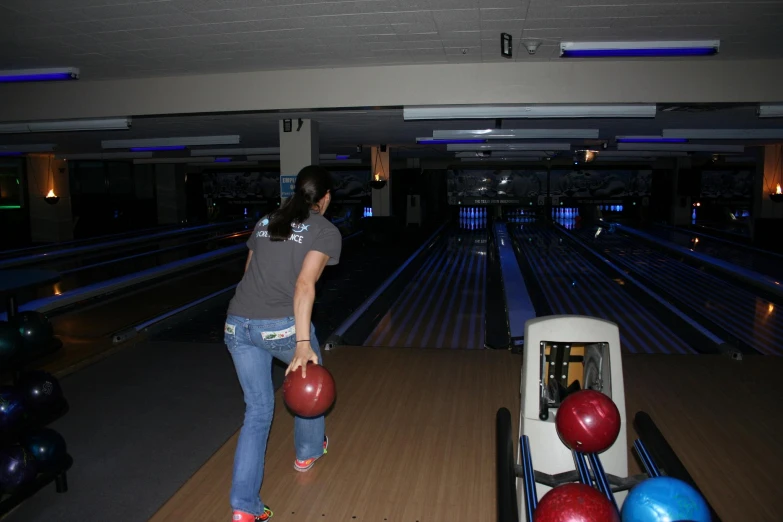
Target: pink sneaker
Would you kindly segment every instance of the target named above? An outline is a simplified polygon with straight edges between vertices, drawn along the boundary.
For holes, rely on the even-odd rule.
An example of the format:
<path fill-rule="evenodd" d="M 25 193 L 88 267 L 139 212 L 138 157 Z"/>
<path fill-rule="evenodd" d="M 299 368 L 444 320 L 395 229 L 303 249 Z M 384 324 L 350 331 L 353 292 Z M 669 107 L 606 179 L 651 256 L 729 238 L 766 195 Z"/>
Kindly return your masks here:
<path fill-rule="evenodd" d="M 320 456 L 311 458 L 304 460 L 295 459 L 294 467 L 296 471 L 303 472 L 308 471 L 314 464 L 322 455 Z M 324 436 L 323 452 L 324 456 L 327 452 L 328 444 L 328 437 Z"/>
<path fill-rule="evenodd" d="M 232 522 L 261 522 L 269 520 L 273 516 L 273 512 L 271 510 L 268 506 L 264 506 L 264 511 L 261 515 L 257 516 L 247 513 L 235 510 L 233 511 Z"/>

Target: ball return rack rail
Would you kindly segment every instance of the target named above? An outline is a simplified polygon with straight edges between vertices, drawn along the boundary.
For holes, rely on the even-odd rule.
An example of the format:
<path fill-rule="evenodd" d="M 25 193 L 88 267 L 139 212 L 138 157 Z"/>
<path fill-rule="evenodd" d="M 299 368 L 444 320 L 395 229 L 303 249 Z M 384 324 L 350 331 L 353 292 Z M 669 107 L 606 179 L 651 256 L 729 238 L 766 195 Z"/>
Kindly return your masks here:
<path fill-rule="evenodd" d="M 646 412 L 639 411 L 634 418 L 634 426 L 639 437 L 634 442 L 633 449 L 646 473 L 623 477 L 605 473 L 599 454 L 572 452 L 575 466 L 574 470 L 553 475 L 534 470 L 528 435 L 522 435 L 519 440 L 520 464 L 515 464 L 511 428 L 511 415 L 507 408 L 500 408 L 496 414 L 498 511 L 497 522 L 519 522 L 519 507 L 517 501 L 517 479 L 522 479 L 522 490 L 525 497 L 525 518 L 527 522 L 533 522 L 533 515 L 538 503 L 536 483 L 553 488 L 568 483 L 578 482 L 595 487 L 617 507 L 614 493 L 629 490 L 646 479 L 666 475 L 682 480 L 704 495 L 652 419 Z M 713 522 L 722 522 L 713 507 L 708 503 Z"/>

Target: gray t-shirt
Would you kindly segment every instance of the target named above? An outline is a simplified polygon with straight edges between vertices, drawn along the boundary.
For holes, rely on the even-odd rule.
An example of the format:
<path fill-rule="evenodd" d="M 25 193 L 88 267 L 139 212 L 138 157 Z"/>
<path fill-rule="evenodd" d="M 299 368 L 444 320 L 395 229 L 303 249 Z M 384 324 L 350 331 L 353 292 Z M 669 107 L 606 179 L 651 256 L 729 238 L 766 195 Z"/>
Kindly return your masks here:
<path fill-rule="evenodd" d="M 292 226 L 292 234 L 287 241 L 271 241 L 268 236 L 268 218 L 264 217 L 257 224 L 246 245 L 253 253 L 250 264 L 238 286 L 235 295 L 229 305 L 228 314 L 250 319 L 274 319 L 294 316 L 293 301 L 295 285 L 306 255 L 309 251 L 316 250 L 329 256 L 328 265 L 338 264 L 342 246 L 342 238 L 338 229 L 328 220 L 318 213 L 311 213 L 310 217 L 302 224 Z"/>

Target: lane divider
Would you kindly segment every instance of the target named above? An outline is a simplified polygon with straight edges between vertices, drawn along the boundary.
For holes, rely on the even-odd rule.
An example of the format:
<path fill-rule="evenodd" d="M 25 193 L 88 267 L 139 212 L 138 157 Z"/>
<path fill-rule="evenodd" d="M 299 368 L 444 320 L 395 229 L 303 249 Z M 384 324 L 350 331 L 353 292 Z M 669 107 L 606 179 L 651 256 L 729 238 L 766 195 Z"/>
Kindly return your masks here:
<path fill-rule="evenodd" d="M 63 257 L 72 256 L 96 250 L 104 249 L 116 246 L 132 245 L 138 243 L 150 242 L 150 240 L 160 239 L 180 235 L 187 235 L 190 233 L 216 228 L 225 228 L 231 226 L 237 226 L 243 222 L 250 223 L 250 220 L 242 220 L 237 222 L 233 222 L 210 225 L 205 225 L 202 229 L 194 228 L 188 229 L 184 231 L 180 229 L 141 237 L 106 242 L 50 252 L 45 252 L 40 254 L 36 254 L 0 261 L 0 269 L 3 269 L 30 263 L 46 261 Z"/>
<path fill-rule="evenodd" d="M 408 266 L 415 259 L 427 248 L 431 245 L 433 241 L 442 231 L 447 226 L 444 222 L 403 264 L 374 291 L 372 295 L 365 300 L 329 337 L 325 345 L 325 350 L 330 350 L 339 343 L 342 337 L 347 331 L 397 278 Z"/>
<path fill-rule="evenodd" d="M 770 276 L 765 275 L 708 255 L 692 251 L 688 248 L 666 242 L 643 232 L 627 226 L 618 226 L 619 229 L 637 237 L 652 242 L 665 249 L 683 255 L 707 265 L 723 273 L 736 278 L 748 284 L 758 287 L 771 293 L 779 297 L 783 298 L 783 281 L 779 281 Z"/>
<path fill-rule="evenodd" d="M 724 340 L 717 336 L 667 301 L 655 292 L 604 256 L 600 254 L 586 244 L 580 239 L 574 235 L 568 232 L 565 228 L 558 224 L 557 227 L 569 238 L 606 264 L 629 281 L 645 292 L 653 299 L 687 323 L 692 327 L 718 346 L 721 350 L 729 348 Z"/>
<path fill-rule="evenodd" d="M 235 255 L 246 250 L 247 246 L 244 243 L 209 252 L 138 272 L 122 276 L 65 292 L 60 295 L 52 296 L 28 302 L 19 307 L 20 311 L 36 310 L 43 313 L 51 311 L 95 297 L 115 291 L 128 286 L 155 279 L 208 262 Z M 0 316 L 0 320 L 6 320 L 7 313 L 3 312 Z"/>

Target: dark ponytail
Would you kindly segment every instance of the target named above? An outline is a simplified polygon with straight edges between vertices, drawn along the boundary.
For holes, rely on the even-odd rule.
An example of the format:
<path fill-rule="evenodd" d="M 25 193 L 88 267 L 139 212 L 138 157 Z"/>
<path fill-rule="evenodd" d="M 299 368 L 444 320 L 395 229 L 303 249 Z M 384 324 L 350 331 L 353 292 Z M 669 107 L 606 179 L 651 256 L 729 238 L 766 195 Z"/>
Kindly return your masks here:
<path fill-rule="evenodd" d="M 294 193 L 279 209 L 270 214 L 268 230 L 271 241 L 286 241 L 292 233 L 292 224 L 302 224 L 309 218 L 311 210 L 332 188 L 332 180 L 329 172 L 317 165 L 311 165 L 302 169 L 297 176 Z"/>

